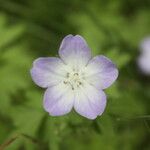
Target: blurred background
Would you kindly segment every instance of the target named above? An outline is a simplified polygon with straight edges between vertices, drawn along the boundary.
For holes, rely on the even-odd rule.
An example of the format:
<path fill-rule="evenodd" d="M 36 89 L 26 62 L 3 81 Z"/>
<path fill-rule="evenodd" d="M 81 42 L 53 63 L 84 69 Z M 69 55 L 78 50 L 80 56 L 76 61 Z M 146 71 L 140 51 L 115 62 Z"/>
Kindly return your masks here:
<path fill-rule="evenodd" d="M 0 138 L 1 150 L 93 150 L 150 150 L 150 76 L 141 73 L 137 65 L 137 59 L 140 54 L 139 49 L 139 45 L 142 39 L 150 35 L 150 0 L 56 0 L 0 0 Z M 102 54 L 110 58 L 118 66 L 120 74 L 118 79 L 112 86 L 105 90 L 108 98 L 106 110 L 102 116 L 93 121 L 86 119 L 74 112 L 62 117 L 51 117 L 44 110 L 42 105 L 43 101 L 43 96 L 44 90 L 38 87 L 32 82 L 29 71 L 32 65 L 33 60 L 39 57 L 50 56 L 57 56 L 59 45 L 64 36 L 70 34 L 81 34 L 87 41 L 92 50 L 93 55 Z"/>

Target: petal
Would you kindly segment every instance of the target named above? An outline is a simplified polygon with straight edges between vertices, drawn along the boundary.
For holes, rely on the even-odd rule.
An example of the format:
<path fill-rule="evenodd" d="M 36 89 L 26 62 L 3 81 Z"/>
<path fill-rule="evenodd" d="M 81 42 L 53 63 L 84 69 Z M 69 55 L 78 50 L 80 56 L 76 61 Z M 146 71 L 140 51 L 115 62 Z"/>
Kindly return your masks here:
<path fill-rule="evenodd" d="M 104 89 L 108 87 L 117 79 L 118 75 L 118 71 L 116 67 L 112 62 L 112 61 L 107 58 L 106 57 L 101 55 L 102 56 L 97 56 L 92 59 L 87 66 L 85 71 L 87 75 L 86 77 L 86 81 L 87 81 L 94 86 L 99 89 Z"/>
<path fill-rule="evenodd" d="M 33 68 L 31 70 L 31 75 L 34 82 L 39 86 L 44 88 L 54 85 L 58 83 L 64 78 L 64 74 L 66 73 L 65 70 L 65 65 L 61 60 L 61 59 L 53 57 L 48 57 L 44 58 L 39 58 L 35 60 L 33 64 Z"/>
<path fill-rule="evenodd" d="M 62 42 L 59 50 L 59 54 L 62 60 L 67 64 L 69 64 L 73 66 L 73 67 L 77 67 L 80 63 L 80 66 L 85 66 L 87 64 L 91 57 L 91 51 L 86 42 L 83 38 L 84 37 L 82 37 L 78 35 L 74 36 L 73 35 L 69 35 L 65 37 Z"/>
<path fill-rule="evenodd" d="M 105 93 L 101 90 L 100 91 L 98 90 L 94 87 L 90 85 L 84 85 L 84 88 L 83 86 L 81 90 L 76 93 L 75 97 L 74 108 L 79 114 L 89 119 L 94 119 L 99 115 L 101 115 L 104 111 L 106 104 L 106 97 Z"/>
<path fill-rule="evenodd" d="M 59 84 L 55 86 L 51 87 L 49 87 L 46 91 L 44 97 L 44 107 L 47 112 L 49 112 L 50 115 L 54 116 L 58 116 L 66 114 L 70 112 L 73 106 L 74 100 L 74 92 L 73 94 L 72 90 L 68 90 L 71 88 L 66 86 L 62 83 Z"/>

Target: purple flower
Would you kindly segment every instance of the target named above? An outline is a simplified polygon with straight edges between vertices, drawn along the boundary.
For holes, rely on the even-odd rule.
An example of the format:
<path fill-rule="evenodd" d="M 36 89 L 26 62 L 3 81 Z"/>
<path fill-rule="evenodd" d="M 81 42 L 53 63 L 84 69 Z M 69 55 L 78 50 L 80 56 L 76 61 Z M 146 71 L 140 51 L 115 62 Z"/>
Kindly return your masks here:
<path fill-rule="evenodd" d="M 33 64 L 33 68 L 31 70 L 31 75 L 34 82 L 40 87 L 47 88 L 44 97 L 44 108 L 50 115 L 54 116 L 58 116 L 66 114 L 70 112 L 72 108 L 81 115 L 87 118 L 91 119 L 95 119 L 99 115 L 103 114 L 106 104 L 106 96 L 103 90 L 110 86 L 114 82 L 118 76 L 118 71 L 115 65 L 109 59 L 102 55 L 91 58 L 91 51 L 86 42 L 82 37 L 78 35 L 74 36 L 73 35 L 69 35 L 64 38 L 62 42 L 59 50 L 59 54 L 60 58 L 53 57 L 41 58 L 36 59 Z"/>
<path fill-rule="evenodd" d="M 140 47 L 141 53 L 138 59 L 138 63 L 139 67 L 143 73 L 149 75 L 150 73 L 150 37 L 146 38 L 141 42 Z"/>

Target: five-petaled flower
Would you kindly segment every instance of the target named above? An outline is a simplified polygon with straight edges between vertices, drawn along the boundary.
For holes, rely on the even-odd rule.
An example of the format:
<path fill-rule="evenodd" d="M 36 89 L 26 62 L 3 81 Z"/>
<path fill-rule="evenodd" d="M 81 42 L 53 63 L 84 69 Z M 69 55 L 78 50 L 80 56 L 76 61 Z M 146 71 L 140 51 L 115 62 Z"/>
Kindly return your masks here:
<path fill-rule="evenodd" d="M 106 104 L 106 96 L 103 90 L 110 86 L 114 82 L 118 76 L 118 71 L 115 65 L 109 59 L 102 55 L 91 58 L 91 51 L 86 42 L 82 37 L 78 35 L 74 36 L 73 35 L 69 35 L 64 38 L 62 42 L 59 50 L 59 54 L 60 58 L 53 57 L 39 58 L 34 61 L 33 66 L 31 70 L 31 74 L 32 78 L 37 85 L 44 88 L 47 88 L 44 97 L 44 108 L 50 115 L 54 116 L 58 116 L 66 114 L 70 112 L 72 108 L 81 115 L 87 118 L 91 119 L 95 119 L 97 116 L 102 114 L 105 108 Z"/>

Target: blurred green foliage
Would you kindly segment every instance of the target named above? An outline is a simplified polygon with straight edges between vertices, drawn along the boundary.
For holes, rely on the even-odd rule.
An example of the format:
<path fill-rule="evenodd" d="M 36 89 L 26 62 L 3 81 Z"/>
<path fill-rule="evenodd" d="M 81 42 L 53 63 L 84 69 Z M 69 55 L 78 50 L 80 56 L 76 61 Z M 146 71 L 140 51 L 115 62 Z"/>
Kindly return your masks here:
<path fill-rule="evenodd" d="M 145 76 L 140 73 L 136 64 L 136 60 L 139 54 L 139 43 L 141 39 L 150 34 L 150 0 L 86 0 L 88 1 L 75 0 L 0 0 L 0 144 L 4 144 L 5 150 L 92 150 L 146 150 L 150 150 L 150 100 L 150 77 Z M 106 91 L 108 99 L 106 110 L 102 116 L 93 121 L 85 119 L 77 114 L 73 111 L 68 115 L 61 117 L 50 117 L 43 109 L 42 102 L 42 98 L 44 90 L 39 88 L 32 82 L 29 71 L 35 58 L 43 56 L 57 56 L 59 44 L 63 37 L 69 34 L 80 34 L 86 39 L 93 51 L 93 55 L 100 54 L 106 55 L 116 63 L 119 69 L 120 74 L 117 82 Z"/>

